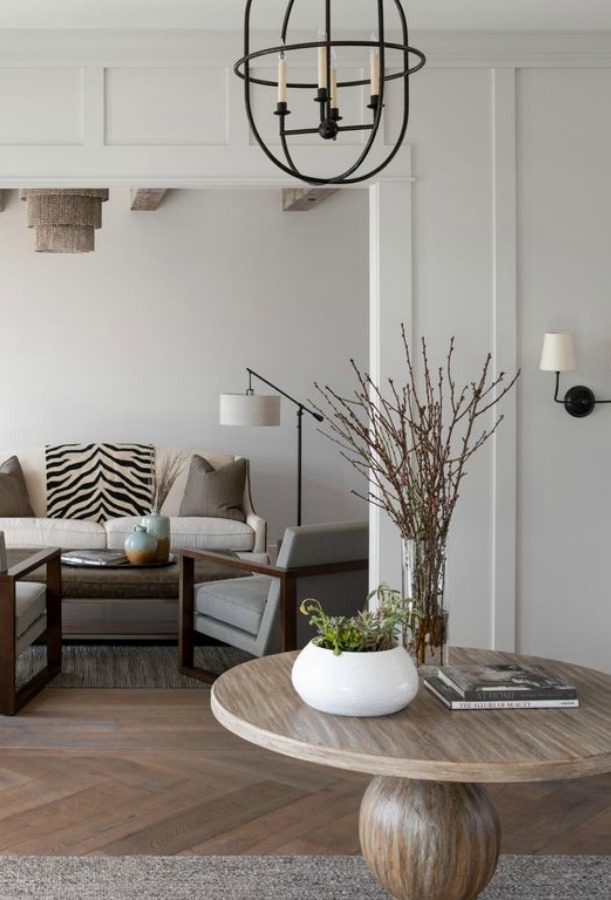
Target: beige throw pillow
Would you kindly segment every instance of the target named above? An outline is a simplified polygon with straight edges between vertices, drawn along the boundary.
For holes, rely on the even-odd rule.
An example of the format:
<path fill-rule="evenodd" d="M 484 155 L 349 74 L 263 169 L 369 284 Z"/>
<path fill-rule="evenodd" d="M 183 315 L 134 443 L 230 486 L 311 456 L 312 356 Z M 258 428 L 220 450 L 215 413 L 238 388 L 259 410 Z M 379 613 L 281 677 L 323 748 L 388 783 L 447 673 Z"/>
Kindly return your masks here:
<path fill-rule="evenodd" d="M 0 517 L 34 517 L 35 513 L 31 506 L 22 469 L 17 456 L 12 456 L 0 466 Z"/>
<path fill-rule="evenodd" d="M 181 517 L 195 516 L 200 517 L 224 518 L 244 522 L 246 518 L 243 509 L 243 499 L 247 469 L 247 460 L 240 459 L 215 470 L 205 458 L 194 453 L 191 463 L 184 494 L 179 513 Z"/>

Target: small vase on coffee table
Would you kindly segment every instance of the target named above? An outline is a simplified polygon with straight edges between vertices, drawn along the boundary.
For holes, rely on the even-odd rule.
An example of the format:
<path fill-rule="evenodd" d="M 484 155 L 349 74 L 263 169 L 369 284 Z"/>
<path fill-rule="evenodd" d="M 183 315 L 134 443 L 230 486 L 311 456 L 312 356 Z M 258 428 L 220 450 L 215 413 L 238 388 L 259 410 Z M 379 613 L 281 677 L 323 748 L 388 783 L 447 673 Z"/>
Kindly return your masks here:
<path fill-rule="evenodd" d="M 129 560 L 132 565 L 148 565 L 155 561 L 155 557 L 157 550 L 157 542 L 153 535 L 149 534 L 143 525 L 136 525 L 133 530 L 125 540 L 124 547 L 125 552 Z"/>
<path fill-rule="evenodd" d="M 169 560 L 170 542 L 170 519 L 167 515 L 160 514 L 156 509 L 142 518 L 141 524 L 145 527 L 147 532 L 155 538 L 157 542 L 157 547 L 154 559 L 155 562 L 166 562 Z"/>

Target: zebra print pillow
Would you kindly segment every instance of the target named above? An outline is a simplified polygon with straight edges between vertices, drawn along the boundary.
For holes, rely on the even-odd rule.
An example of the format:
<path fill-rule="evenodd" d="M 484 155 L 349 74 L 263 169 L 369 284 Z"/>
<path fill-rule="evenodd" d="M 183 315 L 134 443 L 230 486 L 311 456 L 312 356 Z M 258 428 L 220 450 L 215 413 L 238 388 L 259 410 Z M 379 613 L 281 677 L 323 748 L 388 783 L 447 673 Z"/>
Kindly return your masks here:
<path fill-rule="evenodd" d="M 85 519 L 101 522 L 111 518 L 140 515 L 150 511 L 151 505 L 154 452 L 152 445 L 128 444 L 61 444 L 46 446 L 47 503 L 47 517 Z"/>

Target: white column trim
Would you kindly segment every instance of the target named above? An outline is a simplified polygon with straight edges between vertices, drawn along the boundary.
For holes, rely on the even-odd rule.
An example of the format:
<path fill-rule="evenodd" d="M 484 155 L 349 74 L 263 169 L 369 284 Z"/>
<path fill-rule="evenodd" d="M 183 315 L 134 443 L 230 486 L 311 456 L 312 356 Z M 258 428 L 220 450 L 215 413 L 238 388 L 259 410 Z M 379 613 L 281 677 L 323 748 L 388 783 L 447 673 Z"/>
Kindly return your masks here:
<path fill-rule="evenodd" d="M 374 382 L 383 386 L 389 375 L 403 375 L 403 356 L 399 323 L 404 323 L 411 334 L 413 313 L 412 252 L 412 177 L 377 181 L 369 189 L 370 233 L 370 353 L 369 372 Z M 370 533 L 370 584 L 372 588 L 384 581 L 394 587 L 401 588 L 401 570 L 400 537 L 396 527 L 380 509 L 370 503 L 369 515 Z M 411 157 L 406 155 L 406 163 L 411 173 Z"/>
<path fill-rule="evenodd" d="M 504 68 L 491 70 L 492 104 L 492 267 L 493 345 L 494 378 L 503 370 L 508 378 L 512 377 L 517 367 L 517 236 L 516 73 L 514 69 Z M 504 420 L 492 440 L 493 469 L 492 476 L 492 544 L 491 593 L 492 597 L 490 647 L 509 651 L 516 650 L 517 532 L 517 391 L 514 387 L 501 403 Z"/>
<path fill-rule="evenodd" d="M 82 144 L 88 150 L 99 150 L 104 146 L 105 138 L 105 71 L 103 67 L 86 66 L 82 71 Z"/>

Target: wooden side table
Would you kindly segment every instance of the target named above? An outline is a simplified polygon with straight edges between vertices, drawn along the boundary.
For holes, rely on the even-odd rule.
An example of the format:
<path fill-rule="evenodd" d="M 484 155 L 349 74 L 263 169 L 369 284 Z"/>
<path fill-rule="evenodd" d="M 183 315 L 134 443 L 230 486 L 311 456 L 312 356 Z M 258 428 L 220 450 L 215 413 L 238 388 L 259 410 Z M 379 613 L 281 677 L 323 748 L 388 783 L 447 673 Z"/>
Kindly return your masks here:
<path fill-rule="evenodd" d="M 292 687 L 290 676 L 295 652 L 250 661 L 223 674 L 212 689 L 212 711 L 221 724 L 248 741 L 289 756 L 335 767 L 369 773 L 374 776 L 363 798 L 360 815 L 360 839 L 365 860 L 377 880 L 396 900 L 470 900 L 483 890 L 495 871 L 500 847 L 500 829 L 497 814 L 483 784 L 573 778 L 611 771 L 611 675 L 567 664 L 489 651 L 453 650 L 453 663 L 540 662 L 576 684 L 581 706 L 576 709 L 449 711 L 423 687 L 409 707 L 391 716 L 375 718 L 348 718 L 322 714 L 304 704 Z"/>

